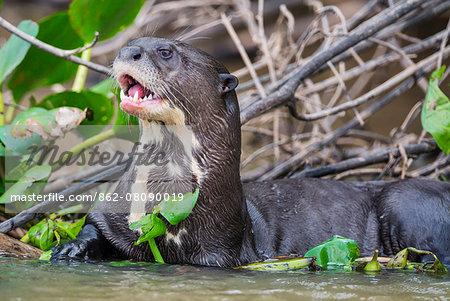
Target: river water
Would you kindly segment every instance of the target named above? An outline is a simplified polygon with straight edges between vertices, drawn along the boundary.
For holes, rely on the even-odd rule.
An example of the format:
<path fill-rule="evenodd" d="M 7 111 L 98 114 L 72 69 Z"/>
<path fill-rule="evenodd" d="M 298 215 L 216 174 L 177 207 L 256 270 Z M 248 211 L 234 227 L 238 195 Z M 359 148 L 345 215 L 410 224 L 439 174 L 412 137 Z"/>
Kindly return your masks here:
<path fill-rule="evenodd" d="M 23 261 L 14 259 L 0 258 L 0 300 L 95 300 L 99 299 L 116 300 L 288 300 L 450 300 L 450 276 L 408 272 L 399 272 L 385 271 L 373 274 L 366 274 L 357 272 L 333 271 L 311 272 L 307 271 L 281 272 L 261 272 L 174 265 L 162 265 L 136 264 L 124 266 L 113 266 L 109 263 L 60 263 L 54 264 L 47 262 Z"/>

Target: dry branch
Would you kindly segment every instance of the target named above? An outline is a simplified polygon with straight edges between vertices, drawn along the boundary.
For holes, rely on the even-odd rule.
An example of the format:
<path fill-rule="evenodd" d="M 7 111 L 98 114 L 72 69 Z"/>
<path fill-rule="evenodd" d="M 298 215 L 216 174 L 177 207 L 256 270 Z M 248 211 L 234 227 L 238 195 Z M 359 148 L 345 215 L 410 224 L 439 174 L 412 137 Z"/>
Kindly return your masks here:
<path fill-rule="evenodd" d="M 334 174 L 353 169 L 388 161 L 392 157 L 396 158 L 401 156 L 399 147 L 395 148 L 392 148 L 362 157 L 358 157 L 343 161 L 338 163 L 316 168 L 307 169 L 293 175 L 292 178 L 321 177 L 327 175 Z M 434 141 L 428 141 L 417 144 L 409 145 L 403 148 L 407 155 L 416 155 L 434 151 L 438 147 Z"/>
<path fill-rule="evenodd" d="M 93 70 L 107 75 L 111 75 L 111 70 L 107 67 L 84 60 L 72 54 L 77 53 L 86 49 L 93 46 L 98 38 L 98 34 L 93 42 L 88 45 L 84 47 L 73 50 L 63 50 L 43 42 L 28 34 L 20 30 L 16 27 L 11 24 L 4 19 L 0 17 L 0 26 L 40 49 L 50 53 L 61 58 L 71 61 L 77 64 L 85 66 Z"/>
<path fill-rule="evenodd" d="M 241 112 L 241 123 L 244 124 L 255 117 L 278 105 L 282 104 L 292 98 L 299 84 L 307 77 L 314 73 L 318 68 L 337 55 L 347 50 L 361 41 L 373 35 L 378 31 L 390 24 L 411 11 L 423 3 L 421 0 L 406 0 L 400 2 L 393 7 L 385 10 L 362 24 L 349 33 L 349 35 L 339 41 L 330 48 L 320 52 L 307 63 L 283 85 L 277 88 L 277 91 L 266 97 L 255 102 L 249 107 L 245 109 Z"/>

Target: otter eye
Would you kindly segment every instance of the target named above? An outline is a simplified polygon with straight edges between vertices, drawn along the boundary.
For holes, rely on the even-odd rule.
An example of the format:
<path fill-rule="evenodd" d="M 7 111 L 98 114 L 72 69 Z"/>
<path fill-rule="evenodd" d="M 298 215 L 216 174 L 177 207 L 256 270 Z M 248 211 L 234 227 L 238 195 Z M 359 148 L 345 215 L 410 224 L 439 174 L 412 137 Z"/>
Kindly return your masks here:
<path fill-rule="evenodd" d="M 158 49 L 158 54 L 162 57 L 160 58 L 166 59 L 170 59 L 172 57 L 173 51 L 170 49 Z"/>

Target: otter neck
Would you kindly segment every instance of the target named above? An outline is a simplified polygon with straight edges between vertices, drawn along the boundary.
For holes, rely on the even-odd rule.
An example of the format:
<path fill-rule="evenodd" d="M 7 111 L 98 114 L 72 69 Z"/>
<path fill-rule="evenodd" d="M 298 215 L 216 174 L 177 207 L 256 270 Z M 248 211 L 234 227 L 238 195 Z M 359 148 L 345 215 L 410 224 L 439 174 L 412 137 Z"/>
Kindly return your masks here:
<path fill-rule="evenodd" d="M 184 131 L 179 127 L 163 126 L 145 122 L 141 122 L 141 128 L 140 143 L 144 148 L 148 145 L 155 145 L 157 149 L 163 147 L 163 141 L 171 132 L 175 141 L 190 138 L 192 152 L 189 160 L 180 161 L 176 153 L 169 150 L 169 161 L 165 167 L 152 167 L 145 173 L 146 187 L 149 192 L 157 193 L 161 190 L 172 192 L 173 185 L 164 185 L 156 181 L 150 181 L 158 174 L 177 182 L 177 188 L 181 186 L 190 191 L 194 188 L 199 188 L 200 194 L 194 209 L 187 219 L 173 227 L 169 225 L 167 237 L 159 242 L 165 244 L 169 253 L 170 248 L 179 247 L 183 242 L 183 235 L 194 235 L 201 249 L 210 250 L 216 247 L 221 250 L 196 255 L 201 260 L 195 263 L 206 265 L 233 266 L 241 264 L 243 246 L 248 238 L 248 213 L 243 197 L 240 174 L 241 137 L 239 115 L 222 112 L 212 113 L 208 116 L 202 116 L 201 121 L 185 127 Z M 180 170 L 190 169 L 192 176 L 174 172 L 174 168 Z M 136 181 L 140 180 L 140 171 L 136 172 Z M 155 133 L 155 129 L 163 132 L 167 129 L 162 135 Z M 220 257 L 208 255 L 221 253 Z M 146 207 L 146 211 L 150 212 L 150 208 Z M 172 237 L 177 237 L 176 243 Z M 190 162 L 190 167 L 185 163 Z M 187 153 L 189 148 L 185 147 Z"/>
<path fill-rule="evenodd" d="M 206 239 L 210 239 L 213 244 L 225 246 L 229 253 L 224 255 L 226 257 L 221 265 L 234 266 L 242 264 L 243 247 L 248 244 L 250 232 L 249 219 L 245 202 L 243 198 L 242 184 L 240 178 L 241 132 L 240 128 L 239 109 L 234 112 L 213 112 L 207 117 L 201 118 L 201 122 L 192 125 L 193 135 L 196 140 L 193 149 L 193 155 L 201 173 L 199 177 L 200 198 L 196 206 L 199 212 L 204 212 L 203 223 L 200 228 Z M 235 99 L 234 91 L 231 96 Z M 222 241 L 217 241 L 218 237 Z M 225 248 L 221 248 L 222 253 Z"/>

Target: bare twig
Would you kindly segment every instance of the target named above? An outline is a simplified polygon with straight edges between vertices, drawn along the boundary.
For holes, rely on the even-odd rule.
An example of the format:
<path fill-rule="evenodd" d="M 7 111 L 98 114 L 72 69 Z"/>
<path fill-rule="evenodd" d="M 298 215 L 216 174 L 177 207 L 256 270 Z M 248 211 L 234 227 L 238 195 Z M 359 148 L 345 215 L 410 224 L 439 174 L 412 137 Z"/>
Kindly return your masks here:
<path fill-rule="evenodd" d="M 70 50 L 65 50 L 66 54 L 70 56 L 70 55 L 74 55 L 82 52 L 88 49 L 93 47 L 97 42 L 99 37 L 99 33 L 97 32 L 95 32 L 95 36 L 92 42 L 82 47 L 76 49 Z"/>
<path fill-rule="evenodd" d="M 348 109 L 353 108 L 362 104 L 368 101 L 392 88 L 402 81 L 404 80 L 418 71 L 423 69 L 431 64 L 433 64 L 439 55 L 439 53 L 436 53 L 414 65 L 407 68 L 390 79 L 382 84 L 378 86 L 369 92 L 353 100 L 342 104 L 316 113 L 308 114 L 304 114 L 298 113 L 294 115 L 296 119 L 307 121 L 311 121 L 326 117 L 330 115 L 335 114 Z M 444 49 L 444 54 L 450 53 L 450 46 Z"/>
<path fill-rule="evenodd" d="M 293 178 L 317 177 L 321 177 L 327 175 L 339 173 L 351 169 L 372 165 L 377 163 L 386 162 L 390 159 L 390 155 L 397 157 L 402 157 L 400 146 L 396 148 L 391 148 L 384 151 L 378 151 L 374 154 L 366 155 L 368 156 L 354 158 L 342 161 L 338 163 L 312 169 L 308 169 L 294 175 Z M 430 152 L 436 149 L 438 145 L 433 141 L 428 141 L 417 144 L 409 145 L 404 147 L 404 154 L 411 155 L 415 155 Z"/>
<path fill-rule="evenodd" d="M 346 71 L 345 73 L 341 74 L 341 78 L 345 81 L 349 80 L 367 72 L 391 63 L 402 58 L 401 55 L 392 52 L 385 55 L 378 57 L 367 62 L 360 66 L 355 67 Z M 450 34 L 444 30 L 429 37 L 415 44 L 409 45 L 403 48 L 402 51 L 408 55 L 412 55 L 418 53 L 435 46 L 437 43 L 441 43 L 443 36 L 448 37 Z M 338 78 L 332 77 L 315 84 L 302 90 L 302 94 L 307 95 L 311 93 L 320 92 L 334 85 L 338 85 Z M 239 85 L 237 90 L 241 91 L 250 88 L 252 85 L 253 81 L 247 83 L 243 83 Z M 259 77 L 262 82 L 269 80 L 269 74 Z M 292 70 L 293 66 L 291 64 L 288 70 Z M 280 82 L 285 82 L 285 77 Z M 290 73 L 286 78 L 292 76 Z"/>
<path fill-rule="evenodd" d="M 392 7 L 373 17 L 356 28 L 346 37 L 339 41 L 330 48 L 324 50 L 317 54 L 314 58 L 304 65 L 301 68 L 292 78 L 270 95 L 256 102 L 241 112 L 241 123 L 243 124 L 252 118 L 261 114 L 273 107 L 282 104 L 291 99 L 300 83 L 307 77 L 317 71 L 317 69 L 329 60 L 365 39 L 371 36 L 387 25 L 392 23 L 415 8 L 422 4 L 422 0 L 405 0 Z"/>
<path fill-rule="evenodd" d="M 450 165 L 450 156 L 448 155 L 441 158 L 432 163 L 410 172 L 407 172 L 406 175 L 408 177 L 414 178 L 422 176 L 426 176 L 433 173 L 436 169 L 441 169 L 445 167 Z"/>
<path fill-rule="evenodd" d="M 250 73 L 261 96 L 265 98 L 266 94 L 262 85 L 260 82 L 255 70 L 254 69 L 246 51 L 241 42 L 229 19 L 226 15 L 222 13 L 221 16 L 222 22 L 226 28 L 229 34 L 233 41 Z"/>
<path fill-rule="evenodd" d="M 335 176 L 334 177 L 335 180 L 341 180 L 348 177 L 357 177 L 371 175 L 377 175 L 381 173 L 383 169 L 379 168 L 364 168 L 360 169 L 348 170 L 338 174 Z"/>
<path fill-rule="evenodd" d="M 72 50 L 63 50 L 50 45 L 45 43 L 26 33 L 20 30 L 16 27 L 11 24 L 4 19 L 0 17 L 0 25 L 7 30 L 23 39 L 38 48 L 48 52 L 54 55 L 73 62 L 77 64 L 85 66 L 93 70 L 107 75 L 111 75 L 111 70 L 104 66 L 87 61 L 83 60 L 77 57 L 72 54 L 78 52 L 83 48 Z"/>
<path fill-rule="evenodd" d="M 447 44 L 447 39 L 448 35 L 450 32 L 450 17 L 447 25 L 446 32 L 447 33 L 441 43 L 438 60 L 437 63 L 437 68 L 435 69 L 440 69 L 440 68 L 442 64 L 442 60 L 444 52 L 445 45 Z"/>
<path fill-rule="evenodd" d="M 320 141 L 308 148 L 276 166 L 271 170 L 267 172 L 258 179 L 262 180 L 266 180 L 275 178 L 290 171 L 293 167 L 294 168 L 292 172 L 296 172 L 296 166 L 301 162 L 310 154 L 334 142 L 338 138 L 346 134 L 351 129 L 359 125 L 359 121 L 355 117 L 334 132 L 328 134 Z M 384 106 L 392 101 L 411 87 L 415 83 L 414 77 L 410 77 L 395 89 L 376 102 L 371 105 L 360 114 L 363 119 L 367 118 Z"/>

